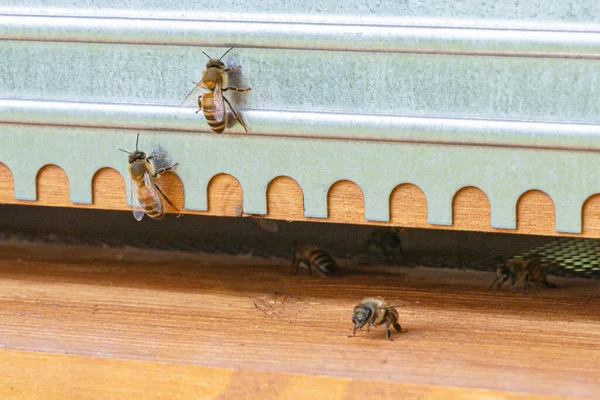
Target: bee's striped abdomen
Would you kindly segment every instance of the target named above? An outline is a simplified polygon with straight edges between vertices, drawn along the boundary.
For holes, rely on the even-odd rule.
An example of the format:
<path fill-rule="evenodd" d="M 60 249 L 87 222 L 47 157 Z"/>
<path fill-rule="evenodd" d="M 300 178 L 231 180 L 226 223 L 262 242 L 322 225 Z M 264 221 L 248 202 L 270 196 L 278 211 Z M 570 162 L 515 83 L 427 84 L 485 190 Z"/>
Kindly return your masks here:
<path fill-rule="evenodd" d="M 321 274 L 328 276 L 334 276 L 337 269 L 337 264 L 329 254 L 325 251 L 321 249 L 314 249 L 309 256 L 311 265 L 317 269 Z"/>
<path fill-rule="evenodd" d="M 164 216 L 164 209 L 161 204 L 157 204 L 152 195 L 150 191 L 143 182 L 136 182 L 139 188 L 139 200 L 141 205 L 143 205 L 143 209 L 146 215 L 156 220 L 162 220 Z"/>
<path fill-rule="evenodd" d="M 224 111 L 222 120 L 216 120 L 214 116 L 214 110 L 213 93 L 207 93 L 203 95 L 201 102 L 202 102 L 202 107 L 205 118 L 208 124 L 215 133 L 221 133 L 225 130 L 226 126 L 227 115 Z"/>

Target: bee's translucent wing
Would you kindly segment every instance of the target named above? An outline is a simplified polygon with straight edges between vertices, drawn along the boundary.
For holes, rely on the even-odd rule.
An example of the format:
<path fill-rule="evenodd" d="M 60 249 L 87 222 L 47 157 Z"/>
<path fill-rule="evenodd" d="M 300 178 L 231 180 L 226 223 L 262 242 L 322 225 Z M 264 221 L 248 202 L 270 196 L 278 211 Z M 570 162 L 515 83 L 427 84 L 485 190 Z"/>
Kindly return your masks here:
<path fill-rule="evenodd" d="M 384 308 L 398 307 L 402 307 L 406 306 L 407 302 L 400 300 L 393 300 L 395 301 L 388 302 L 385 307 L 381 307 Z"/>
<path fill-rule="evenodd" d="M 272 233 L 276 233 L 278 230 L 278 226 L 276 221 L 262 218 L 254 218 L 254 221 L 262 228 Z"/>
<path fill-rule="evenodd" d="M 201 81 L 196 84 L 196 85 L 188 94 L 184 99 L 180 105 L 179 108 L 180 109 L 188 107 L 197 107 L 198 105 L 198 97 L 202 95 L 203 94 L 202 81 Z"/>
<path fill-rule="evenodd" d="M 215 86 L 213 94 L 213 109 L 214 117 L 216 121 L 222 121 L 224 116 L 225 110 L 225 106 L 223 98 L 222 87 L 221 83 L 219 81 Z"/>
<path fill-rule="evenodd" d="M 156 186 L 147 170 L 144 175 L 144 183 L 145 189 L 150 195 L 153 204 L 148 204 L 157 212 L 162 212 L 162 203 L 160 195 L 156 188 Z"/>
<path fill-rule="evenodd" d="M 131 181 L 131 195 L 132 209 L 134 217 L 137 221 L 141 221 L 145 213 L 143 208 L 140 202 L 140 190 L 138 185 L 133 181 Z"/>

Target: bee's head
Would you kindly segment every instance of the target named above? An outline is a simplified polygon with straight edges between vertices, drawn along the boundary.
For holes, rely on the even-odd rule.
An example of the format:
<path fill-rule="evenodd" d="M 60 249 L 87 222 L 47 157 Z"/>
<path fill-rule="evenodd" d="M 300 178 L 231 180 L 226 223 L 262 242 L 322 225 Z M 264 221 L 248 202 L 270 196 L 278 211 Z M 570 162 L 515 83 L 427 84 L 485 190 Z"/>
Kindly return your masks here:
<path fill-rule="evenodd" d="M 135 152 L 129 153 L 128 159 L 130 164 L 131 164 L 139 160 L 145 160 L 146 158 L 146 153 L 142 151 L 136 150 Z"/>
<path fill-rule="evenodd" d="M 211 59 L 207 62 L 206 67 L 207 69 L 212 68 L 225 69 L 226 67 L 224 63 L 221 60 L 217 59 Z"/>
<path fill-rule="evenodd" d="M 226 69 L 226 68 L 225 64 L 220 60 L 228 53 L 234 48 L 232 47 L 231 47 L 219 58 L 218 59 L 214 59 L 204 52 L 202 52 L 209 60 L 206 65 L 206 68 L 213 68 Z"/>
<path fill-rule="evenodd" d="M 362 328 L 367 322 L 371 316 L 371 310 L 363 305 L 364 304 L 360 304 L 355 307 L 353 312 L 352 321 L 356 328 Z"/>
<path fill-rule="evenodd" d="M 118 150 L 128 153 L 128 158 L 129 164 L 131 164 L 139 160 L 145 160 L 146 158 L 146 153 L 142 151 L 138 150 L 139 136 L 139 132 L 136 139 L 136 149 L 134 152 L 130 152 L 126 150 L 120 149 Z"/>

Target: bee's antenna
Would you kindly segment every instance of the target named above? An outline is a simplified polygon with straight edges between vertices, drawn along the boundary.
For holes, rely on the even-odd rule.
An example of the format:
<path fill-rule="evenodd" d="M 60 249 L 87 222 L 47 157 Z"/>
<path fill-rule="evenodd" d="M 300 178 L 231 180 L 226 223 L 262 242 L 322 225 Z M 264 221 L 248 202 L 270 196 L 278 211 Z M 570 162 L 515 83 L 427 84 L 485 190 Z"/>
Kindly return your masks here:
<path fill-rule="evenodd" d="M 126 153 L 130 154 L 130 152 L 122 149 L 117 149 L 119 150 Z"/>
<path fill-rule="evenodd" d="M 140 133 L 138 132 L 136 140 L 136 151 L 138 151 L 138 146 Z"/>
<path fill-rule="evenodd" d="M 232 47 L 228 49 L 219 59 L 220 60 L 235 47 Z"/>
<path fill-rule="evenodd" d="M 211 57 L 203 51 L 202 52 L 210 61 Z"/>

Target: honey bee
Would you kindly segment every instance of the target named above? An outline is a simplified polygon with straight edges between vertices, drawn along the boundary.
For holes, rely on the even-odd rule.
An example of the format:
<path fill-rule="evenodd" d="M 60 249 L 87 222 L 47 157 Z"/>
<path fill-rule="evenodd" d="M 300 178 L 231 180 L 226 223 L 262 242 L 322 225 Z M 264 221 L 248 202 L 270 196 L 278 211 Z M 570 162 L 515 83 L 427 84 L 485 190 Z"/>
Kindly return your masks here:
<path fill-rule="evenodd" d="M 381 297 L 377 297 L 373 298 L 365 298 L 353 309 L 352 321 L 354 324 L 353 334 L 349 337 L 355 336 L 356 330 L 361 328 L 367 324 L 367 332 L 370 326 L 377 326 L 386 323 L 386 336 L 388 340 L 392 340 L 390 326 L 393 326 L 396 331 L 401 332 L 401 327 L 398 321 L 399 316 L 394 304 L 388 303 Z"/>
<path fill-rule="evenodd" d="M 206 120 L 212 130 L 217 133 L 221 133 L 225 130 L 227 123 L 227 115 L 225 107 L 226 102 L 237 122 L 248 132 L 247 125 L 242 121 L 229 101 L 223 93 L 227 91 L 244 92 L 250 91 L 251 88 L 242 89 L 234 87 L 226 87 L 227 77 L 227 73 L 231 71 L 239 70 L 242 66 L 227 67 L 221 60 L 233 47 L 228 50 L 218 59 L 214 59 L 202 52 L 209 60 L 200 80 L 181 103 L 180 108 L 190 106 L 197 102 L 198 108 L 195 112 L 199 113 L 202 109 Z M 209 91 L 208 93 L 200 94 L 201 89 Z"/>
<path fill-rule="evenodd" d="M 154 181 L 157 176 L 176 167 L 179 163 L 158 167 L 150 160 L 164 158 L 164 154 L 160 153 L 154 153 L 147 157 L 145 152 L 138 150 L 139 136 L 139 132 L 136 141 L 136 149 L 133 153 L 122 149 L 118 150 L 128 153 L 129 169 L 129 173 L 131 181 L 131 190 L 132 208 L 133 214 L 136 220 L 140 221 L 145 214 L 154 219 L 159 220 L 163 219 L 165 211 L 160 196 L 179 213 L 179 211 L 162 191 Z"/>
<path fill-rule="evenodd" d="M 406 229 L 404 228 L 393 227 L 392 229 L 386 230 L 380 230 L 378 229 L 373 231 L 367 240 L 366 245 L 366 252 L 369 254 L 378 253 L 383 255 L 388 263 L 390 263 L 398 259 L 398 256 L 405 259 L 405 255 L 403 251 L 400 235 Z"/>
<path fill-rule="evenodd" d="M 529 286 L 540 284 L 548 288 L 556 288 L 556 285 L 548 282 L 546 273 L 542 266 L 542 259 L 538 256 L 534 256 L 525 260 L 523 257 L 515 257 L 498 266 L 496 273 L 496 278 L 492 283 L 488 290 L 491 290 L 495 283 L 498 290 L 510 277 L 513 290 L 517 290 L 521 286 L 523 294 Z"/>
<path fill-rule="evenodd" d="M 330 254 L 321 248 L 312 245 L 299 243 L 296 247 L 296 251 L 293 258 L 291 270 L 292 274 L 296 275 L 298 272 L 300 264 L 305 265 L 308 269 L 310 277 L 312 275 L 312 269 L 315 268 L 320 273 L 325 276 L 334 276 L 338 268 L 337 264 Z"/>

